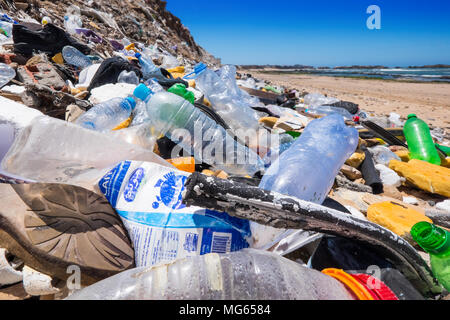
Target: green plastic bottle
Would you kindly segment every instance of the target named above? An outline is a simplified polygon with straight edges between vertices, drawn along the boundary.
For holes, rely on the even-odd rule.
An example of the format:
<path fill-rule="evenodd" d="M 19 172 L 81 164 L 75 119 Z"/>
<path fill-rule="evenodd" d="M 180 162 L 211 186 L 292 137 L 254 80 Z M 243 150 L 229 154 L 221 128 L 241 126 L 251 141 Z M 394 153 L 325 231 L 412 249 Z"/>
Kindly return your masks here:
<path fill-rule="evenodd" d="M 182 97 L 188 101 L 192 104 L 194 104 L 195 100 L 195 96 L 194 96 L 193 92 L 187 90 L 185 85 L 183 84 L 178 83 L 176 84 L 175 84 L 167 90 L 167 91 Z"/>
<path fill-rule="evenodd" d="M 403 129 L 410 153 L 410 159 L 416 159 L 421 160 L 437 165 L 441 165 L 441 160 L 437 151 L 428 126 L 424 121 L 420 119 L 414 114 L 410 114 L 406 123 L 405 124 Z"/>
<path fill-rule="evenodd" d="M 434 275 L 441 284 L 450 292 L 450 232 L 436 226 L 427 222 L 419 222 L 412 227 L 411 234 L 413 238 L 426 252 L 430 254 L 431 267 Z"/>

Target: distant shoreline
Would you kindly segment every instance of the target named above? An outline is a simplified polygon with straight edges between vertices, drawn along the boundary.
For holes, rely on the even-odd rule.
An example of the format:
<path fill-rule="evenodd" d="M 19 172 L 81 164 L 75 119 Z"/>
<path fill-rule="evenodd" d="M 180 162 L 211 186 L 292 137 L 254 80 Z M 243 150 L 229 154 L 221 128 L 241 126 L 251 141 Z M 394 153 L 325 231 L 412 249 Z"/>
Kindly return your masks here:
<path fill-rule="evenodd" d="M 434 64 L 436 65 L 412 66 L 398 67 L 400 66 L 393 67 L 377 65 L 359 66 L 361 65 L 329 67 L 327 66 L 316 67 L 304 65 L 239 65 L 240 68 L 247 69 L 264 69 L 268 68 L 273 69 L 278 69 L 282 70 L 287 69 L 309 69 L 324 70 L 331 69 L 329 70 L 344 69 L 428 69 L 432 68 L 435 69 L 446 68 L 450 68 L 450 65 L 444 64 Z"/>
<path fill-rule="evenodd" d="M 360 108 L 368 114 L 381 115 L 388 115 L 393 112 L 400 114 L 404 121 L 410 113 L 414 113 L 426 121 L 429 126 L 442 128 L 450 133 L 450 92 L 448 83 L 442 82 L 423 82 L 377 79 L 363 79 L 348 77 L 321 76 L 314 74 L 295 74 L 279 72 L 264 72 L 256 70 L 244 70 L 240 73 L 250 73 L 257 79 L 270 81 L 272 83 L 289 88 L 294 88 L 303 93 L 320 93 L 345 101 L 349 101 L 358 104 Z"/>
<path fill-rule="evenodd" d="M 334 75 L 315 73 L 312 72 L 298 71 L 269 70 L 248 69 L 244 69 L 240 71 L 248 70 L 249 72 L 253 71 L 257 71 L 259 73 L 271 75 L 307 75 L 329 77 L 342 78 L 346 78 L 358 80 L 376 80 L 392 82 L 417 83 L 423 83 L 446 84 L 450 84 L 450 79 L 444 81 L 432 80 L 422 81 L 424 80 L 406 79 L 402 78 L 394 79 L 388 79 L 384 77 L 380 76 L 371 76 L 373 77 L 365 76 L 359 76 L 348 74 L 350 75 Z"/>

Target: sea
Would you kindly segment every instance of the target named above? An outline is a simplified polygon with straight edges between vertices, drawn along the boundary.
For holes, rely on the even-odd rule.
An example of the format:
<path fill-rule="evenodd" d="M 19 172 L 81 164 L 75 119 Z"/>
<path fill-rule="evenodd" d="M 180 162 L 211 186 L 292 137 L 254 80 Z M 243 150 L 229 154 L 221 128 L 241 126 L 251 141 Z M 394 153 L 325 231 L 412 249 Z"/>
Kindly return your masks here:
<path fill-rule="evenodd" d="M 405 80 L 425 82 L 437 81 L 438 82 L 446 82 L 450 83 L 450 68 L 419 68 L 415 69 L 411 68 L 387 68 L 385 69 L 306 69 L 298 70 L 298 72 L 303 73 L 314 74 L 326 76 L 347 77 L 361 77 L 385 79 L 398 80 Z"/>

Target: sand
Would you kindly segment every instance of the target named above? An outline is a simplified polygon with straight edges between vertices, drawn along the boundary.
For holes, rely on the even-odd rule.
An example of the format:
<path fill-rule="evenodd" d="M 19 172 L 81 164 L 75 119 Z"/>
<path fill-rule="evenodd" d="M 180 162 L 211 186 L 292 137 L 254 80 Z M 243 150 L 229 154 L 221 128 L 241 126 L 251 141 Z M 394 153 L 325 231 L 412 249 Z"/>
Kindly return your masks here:
<path fill-rule="evenodd" d="M 275 84 L 306 91 L 310 93 L 317 92 L 343 100 L 353 102 L 359 104 L 360 108 L 366 112 L 381 115 L 388 115 L 392 112 L 399 113 L 405 121 L 408 114 L 414 113 L 427 122 L 432 127 L 439 127 L 445 129 L 449 134 L 450 130 L 450 84 L 446 83 L 413 83 L 379 80 L 354 79 L 339 77 L 332 77 L 312 75 L 278 74 L 268 74 L 246 69 L 243 73 L 250 73 L 256 78 L 264 80 L 269 80 Z"/>

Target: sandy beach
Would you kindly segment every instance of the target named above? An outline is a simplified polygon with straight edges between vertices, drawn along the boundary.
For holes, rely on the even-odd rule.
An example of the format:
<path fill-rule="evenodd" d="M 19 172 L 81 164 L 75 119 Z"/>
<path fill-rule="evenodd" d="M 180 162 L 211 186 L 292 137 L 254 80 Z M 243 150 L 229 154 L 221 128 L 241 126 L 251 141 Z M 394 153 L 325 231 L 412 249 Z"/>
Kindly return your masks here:
<path fill-rule="evenodd" d="M 432 127 L 437 127 L 444 128 L 448 133 L 450 130 L 450 84 L 446 83 L 414 83 L 379 80 L 353 79 L 349 78 L 294 74 L 273 74 L 261 73 L 260 70 L 242 70 L 239 72 L 250 73 L 258 79 L 269 80 L 276 84 L 306 91 L 310 93 L 317 92 L 338 98 L 342 100 L 349 101 L 359 104 L 360 108 L 369 113 L 383 114 L 388 115 L 392 112 L 396 112 L 406 119 L 407 115 L 411 113 L 415 113 Z"/>

